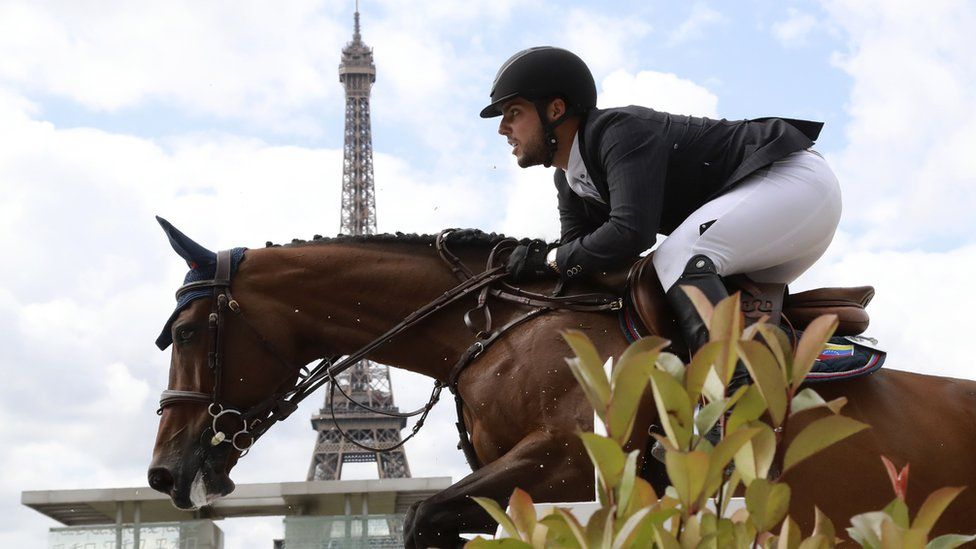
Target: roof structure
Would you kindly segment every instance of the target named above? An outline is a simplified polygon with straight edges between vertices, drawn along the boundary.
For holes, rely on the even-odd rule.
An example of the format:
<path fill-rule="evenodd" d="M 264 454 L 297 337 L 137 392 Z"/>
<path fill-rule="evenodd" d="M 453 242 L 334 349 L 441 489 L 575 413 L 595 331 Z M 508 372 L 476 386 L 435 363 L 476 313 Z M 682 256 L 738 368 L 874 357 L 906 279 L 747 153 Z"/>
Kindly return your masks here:
<path fill-rule="evenodd" d="M 119 509 L 122 510 L 121 522 L 130 523 L 140 520 L 144 523 L 257 516 L 320 516 L 358 514 L 402 514 L 415 502 L 426 498 L 452 485 L 450 477 L 429 477 L 425 478 L 409 478 L 240 484 L 233 493 L 198 511 L 183 511 L 175 508 L 169 497 L 146 487 L 64 490 L 24 491 L 21 498 L 23 504 L 67 526 L 117 524 Z"/>

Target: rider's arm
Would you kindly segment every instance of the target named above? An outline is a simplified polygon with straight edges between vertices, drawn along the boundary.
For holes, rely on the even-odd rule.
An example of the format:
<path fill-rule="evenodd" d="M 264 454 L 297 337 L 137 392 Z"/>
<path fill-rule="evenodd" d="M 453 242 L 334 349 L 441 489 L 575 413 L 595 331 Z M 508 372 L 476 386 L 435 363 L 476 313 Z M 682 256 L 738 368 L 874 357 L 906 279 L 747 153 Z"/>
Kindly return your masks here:
<path fill-rule="evenodd" d="M 556 255 L 562 278 L 571 278 L 595 272 L 634 257 L 654 244 L 660 223 L 664 181 L 666 175 L 668 151 L 657 135 L 648 129 L 646 122 L 637 117 L 622 116 L 608 123 L 590 136 L 597 153 L 594 159 L 606 175 L 610 201 L 609 219 L 594 230 L 560 246 Z"/>
<path fill-rule="evenodd" d="M 558 205 L 561 232 L 559 240 L 563 243 L 568 243 L 590 233 L 598 227 L 599 223 L 594 221 L 592 215 L 588 215 L 585 203 L 568 185 L 565 173 L 562 169 L 555 169 L 554 180 L 557 191 Z"/>

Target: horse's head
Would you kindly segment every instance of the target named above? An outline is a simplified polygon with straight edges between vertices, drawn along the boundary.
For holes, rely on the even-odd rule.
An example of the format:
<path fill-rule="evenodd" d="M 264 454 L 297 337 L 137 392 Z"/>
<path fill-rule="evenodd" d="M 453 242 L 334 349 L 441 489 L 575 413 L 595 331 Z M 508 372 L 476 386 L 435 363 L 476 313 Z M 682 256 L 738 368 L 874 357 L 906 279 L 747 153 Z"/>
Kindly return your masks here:
<path fill-rule="evenodd" d="M 264 429 L 260 422 L 281 406 L 281 390 L 293 386 L 298 372 L 290 366 L 292 353 L 271 319 L 278 313 L 272 300 L 241 272 L 230 282 L 244 256 L 244 249 L 214 253 L 195 243 L 164 220 L 158 218 L 174 249 L 192 268 L 177 295 L 177 306 L 156 342 L 160 349 L 172 346 L 168 389 L 161 394 L 160 422 L 148 476 L 150 487 L 170 496 L 176 506 L 182 509 L 197 508 L 231 492 L 235 488 L 228 473 Z M 244 315 L 237 297 L 246 305 L 248 316 Z"/>

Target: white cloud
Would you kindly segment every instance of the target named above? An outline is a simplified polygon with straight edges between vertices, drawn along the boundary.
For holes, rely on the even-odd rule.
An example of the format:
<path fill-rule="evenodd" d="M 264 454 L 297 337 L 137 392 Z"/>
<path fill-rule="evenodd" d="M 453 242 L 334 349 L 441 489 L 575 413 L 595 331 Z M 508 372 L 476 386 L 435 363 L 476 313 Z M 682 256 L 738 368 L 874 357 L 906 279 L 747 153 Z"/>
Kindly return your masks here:
<path fill-rule="evenodd" d="M 772 24 L 772 33 L 784 46 L 793 47 L 805 44 L 810 32 L 817 26 L 817 20 L 813 15 L 798 10 L 794 8 L 788 8 L 788 14 L 786 19 Z"/>
<path fill-rule="evenodd" d="M 541 238 L 547 241 L 556 240 L 560 235 L 560 230 L 557 198 L 551 170 L 537 167 L 526 169 L 519 168 L 512 162 L 504 168 L 511 182 L 506 190 L 508 200 L 505 206 L 505 216 L 500 229 L 506 234 L 518 237 Z"/>
<path fill-rule="evenodd" d="M 335 102 L 341 92 L 335 84 L 335 72 L 321 69 L 336 66 L 336 53 L 349 34 L 349 25 L 335 17 L 339 7 L 312 1 L 292 2 L 286 11 L 273 4 L 256 4 L 243 8 L 236 2 L 196 3 L 188 2 L 113 2 L 100 4 L 98 9 L 72 3 L 4 2 L 0 10 L 0 77 L 33 91 L 65 97 L 95 111 L 114 111 L 141 106 L 154 101 L 170 104 L 190 112 L 244 120 L 262 127 L 294 132 L 316 133 L 318 124 L 297 112 L 309 103 L 318 101 Z"/>
<path fill-rule="evenodd" d="M 889 352 L 885 367 L 928 374 L 973 379 L 974 375 L 966 346 L 961 344 L 957 327 L 965 324 L 965 317 L 969 311 L 976 310 L 976 296 L 968 290 L 971 274 L 960 265 L 976 265 L 976 245 L 972 244 L 945 252 L 907 251 L 876 251 L 852 249 L 849 235 L 841 234 L 826 257 L 790 288 L 796 291 L 816 287 L 873 285 L 877 291 L 876 296 L 867 309 L 871 317 L 871 324 L 866 335 L 878 338 L 880 346 Z"/>
<path fill-rule="evenodd" d="M 972 5 L 947 2 L 920 4 L 839 1 L 826 3 L 833 21 L 851 36 L 851 50 L 836 57 L 836 62 L 854 81 L 848 108 L 852 121 L 846 129 L 849 145 L 832 160 L 845 191 L 845 222 L 860 229 L 862 245 L 875 249 L 891 248 L 902 249 L 942 240 L 950 245 L 971 241 L 976 225 L 971 213 L 976 206 L 976 190 L 972 183 L 976 169 L 971 152 L 976 146 L 976 60 L 967 52 L 972 28 L 976 28 L 976 9 Z"/>
<path fill-rule="evenodd" d="M 668 44 L 673 46 L 700 39 L 704 36 L 706 31 L 710 28 L 724 23 L 726 19 L 724 15 L 717 11 L 700 2 L 696 2 L 692 7 L 689 16 L 670 33 L 668 37 Z"/>
<path fill-rule="evenodd" d="M 640 50 L 635 47 L 638 40 L 651 31 L 651 26 L 646 22 L 638 18 L 605 16 L 602 11 L 596 11 L 572 8 L 564 19 L 564 29 L 558 36 L 559 41 L 564 43 L 554 44 L 565 47 L 580 56 L 587 64 L 598 80 L 603 75 L 621 66 L 630 66 L 640 61 Z"/>
<path fill-rule="evenodd" d="M 650 107 L 657 110 L 678 114 L 713 117 L 717 117 L 718 97 L 706 88 L 689 80 L 681 78 L 674 74 L 651 71 L 641 71 L 634 75 L 622 70 L 617 70 L 606 77 L 601 83 L 598 106 L 602 108 L 635 104 Z"/>

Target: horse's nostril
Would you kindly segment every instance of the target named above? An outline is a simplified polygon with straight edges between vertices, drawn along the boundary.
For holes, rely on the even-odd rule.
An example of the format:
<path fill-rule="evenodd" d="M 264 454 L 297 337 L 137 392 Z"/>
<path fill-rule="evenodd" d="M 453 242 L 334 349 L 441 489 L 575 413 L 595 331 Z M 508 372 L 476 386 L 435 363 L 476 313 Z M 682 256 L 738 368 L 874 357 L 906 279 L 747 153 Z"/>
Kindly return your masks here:
<path fill-rule="evenodd" d="M 169 470 L 163 467 L 152 467 L 148 473 L 148 480 L 149 486 L 155 490 L 167 494 L 171 493 L 174 483 L 173 477 Z"/>

